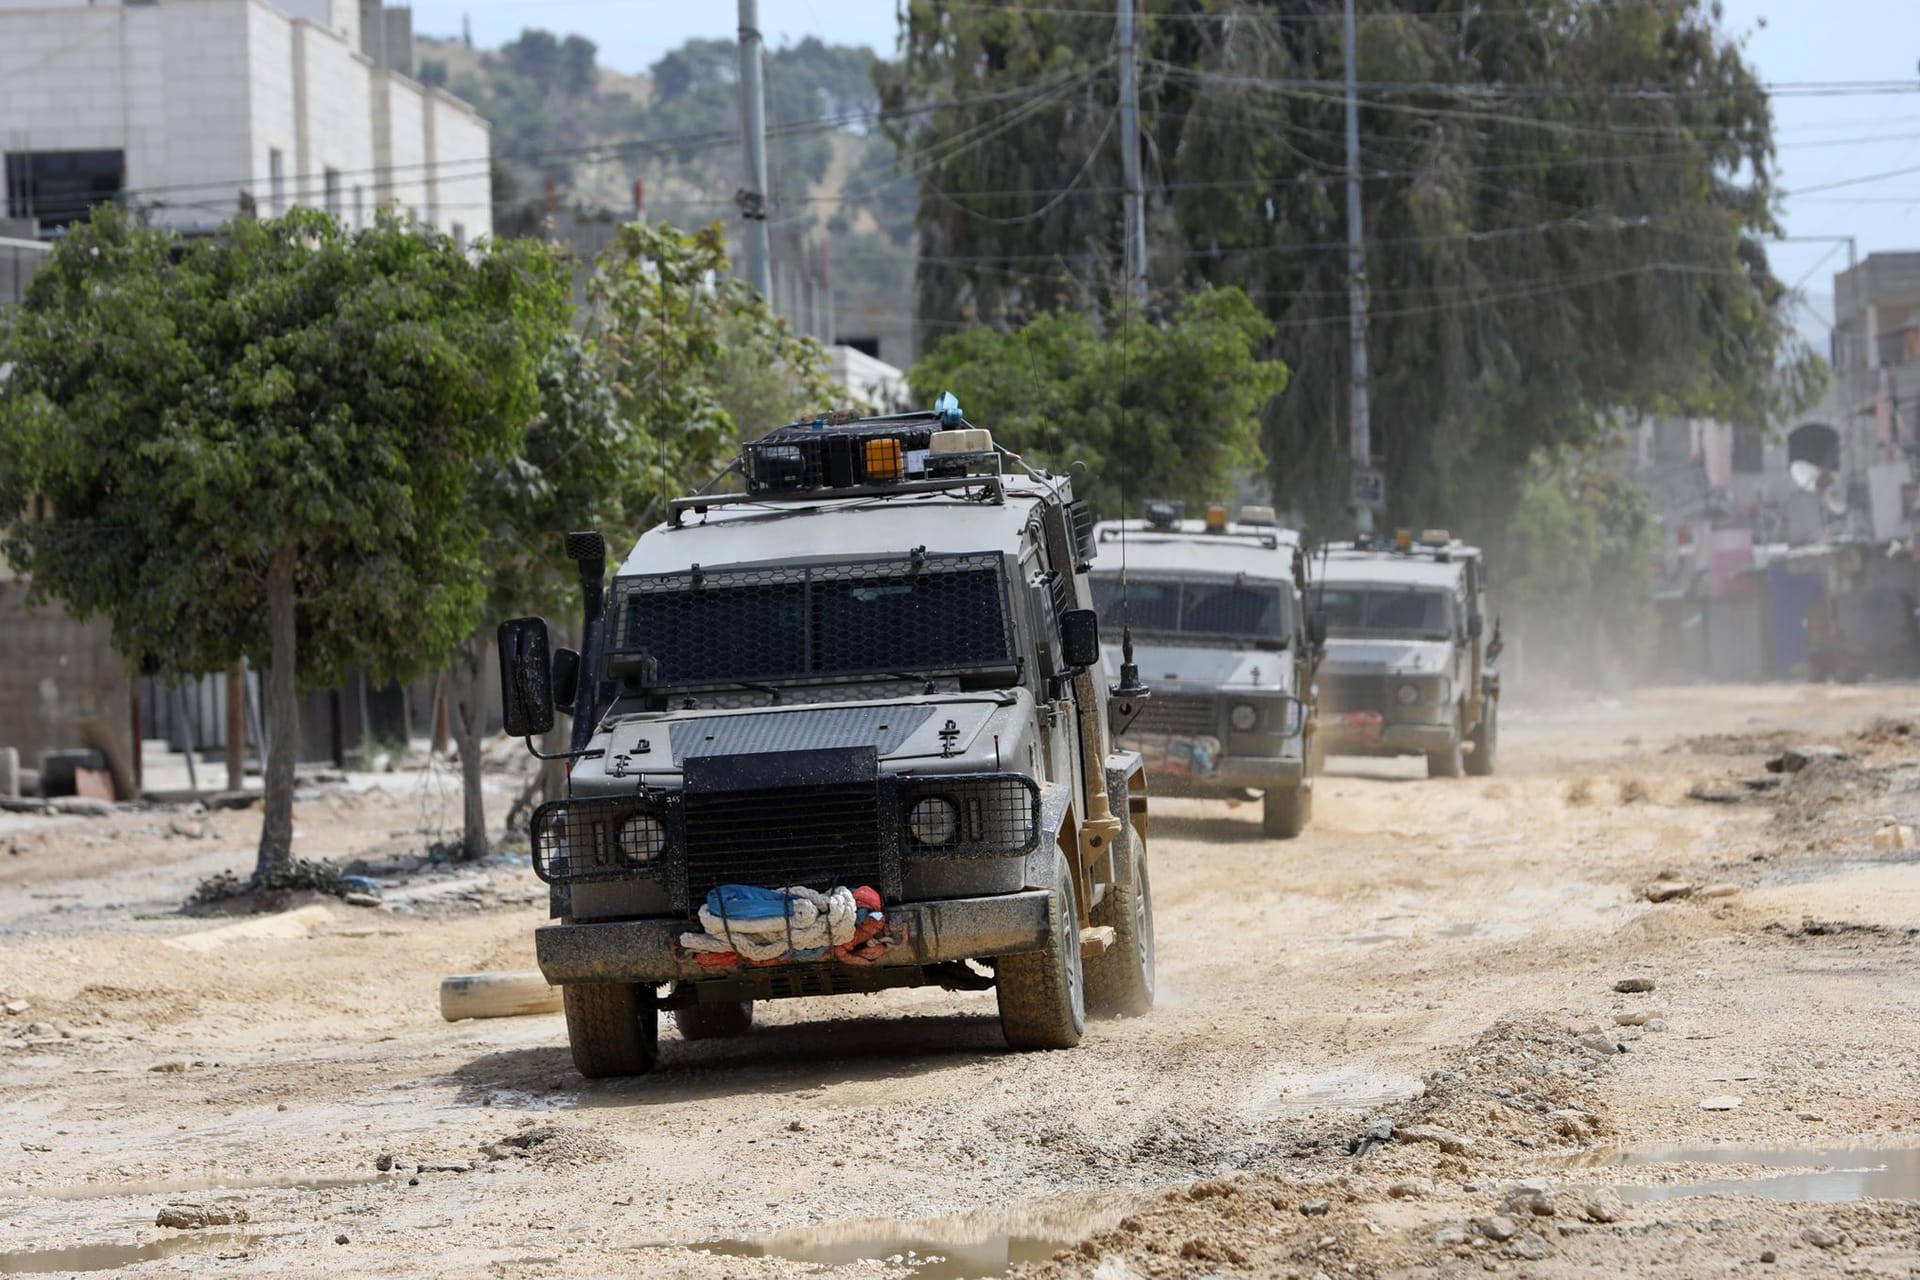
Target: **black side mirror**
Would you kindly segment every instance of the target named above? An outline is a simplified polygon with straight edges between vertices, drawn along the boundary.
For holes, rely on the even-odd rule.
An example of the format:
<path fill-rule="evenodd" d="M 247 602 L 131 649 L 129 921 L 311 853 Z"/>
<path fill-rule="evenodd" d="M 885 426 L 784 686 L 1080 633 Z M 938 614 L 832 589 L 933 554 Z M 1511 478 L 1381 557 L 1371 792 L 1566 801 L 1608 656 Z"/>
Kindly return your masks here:
<path fill-rule="evenodd" d="M 543 618 L 525 617 L 501 622 L 497 635 L 501 669 L 502 706 L 506 733 L 523 738 L 543 734 L 554 726 L 555 714 L 552 661 L 547 626 Z M 576 654 L 575 679 L 578 671 Z"/>
<path fill-rule="evenodd" d="M 1478 639 L 1483 635 L 1485 627 L 1484 615 L 1476 612 L 1469 615 L 1467 626 L 1467 633 L 1470 639 Z"/>
<path fill-rule="evenodd" d="M 1323 611 L 1317 611 L 1310 614 L 1307 619 L 1307 635 L 1310 645 L 1316 648 L 1324 647 L 1328 634 L 1328 615 Z"/>
<path fill-rule="evenodd" d="M 1092 609 L 1075 609 L 1064 612 L 1059 619 L 1063 659 L 1069 670 L 1078 671 L 1099 665 L 1101 658 L 1098 630 L 1098 614 Z"/>
<path fill-rule="evenodd" d="M 570 714 L 577 700 L 581 667 L 581 656 L 579 651 L 563 647 L 554 651 L 552 657 L 552 686 L 557 711 Z"/>

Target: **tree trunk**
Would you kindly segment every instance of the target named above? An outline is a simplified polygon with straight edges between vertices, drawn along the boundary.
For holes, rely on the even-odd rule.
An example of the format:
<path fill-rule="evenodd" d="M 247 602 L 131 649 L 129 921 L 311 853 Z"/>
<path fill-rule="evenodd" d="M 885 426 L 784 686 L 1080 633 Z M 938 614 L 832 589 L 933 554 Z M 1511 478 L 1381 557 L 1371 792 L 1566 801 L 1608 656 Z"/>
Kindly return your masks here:
<path fill-rule="evenodd" d="M 433 688 L 430 754 L 443 757 L 449 749 L 451 740 L 451 726 L 449 684 L 449 676 L 444 671 L 436 677 Z"/>
<path fill-rule="evenodd" d="M 246 743 L 245 720 L 245 677 L 243 665 L 236 663 L 229 668 L 226 679 L 226 761 L 229 791 L 245 790 L 245 749 Z"/>
<path fill-rule="evenodd" d="M 268 675 L 267 701 L 271 730 L 264 773 L 264 816 L 254 878 L 259 885 L 273 872 L 289 866 L 292 856 L 294 771 L 299 739 L 298 727 L 295 578 L 298 554 L 292 547 L 276 549 L 269 562 L 266 587 L 271 666 Z"/>
<path fill-rule="evenodd" d="M 485 692 L 481 677 L 481 656 L 484 652 L 484 642 L 476 637 L 456 652 L 450 665 L 448 689 L 452 728 L 460 760 L 463 792 L 463 825 L 462 858 L 470 861 L 485 858 L 489 851 L 489 838 L 482 790 L 481 741 L 485 725 Z"/>

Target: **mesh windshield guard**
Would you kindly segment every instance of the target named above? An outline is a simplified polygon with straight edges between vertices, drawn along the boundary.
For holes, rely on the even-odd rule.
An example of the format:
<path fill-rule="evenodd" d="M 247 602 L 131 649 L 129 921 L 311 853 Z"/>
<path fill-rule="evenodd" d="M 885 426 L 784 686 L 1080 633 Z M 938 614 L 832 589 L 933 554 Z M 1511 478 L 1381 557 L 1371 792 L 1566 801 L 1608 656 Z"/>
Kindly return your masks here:
<path fill-rule="evenodd" d="M 755 682 L 959 674 L 1014 670 L 1016 663 L 1003 555 L 986 553 L 903 556 L 896 560 L 750 567 L 625 576 L 615 579 L 608 640 L 609 672 L 644 673 L 648 686 L 682 688 Z"/>

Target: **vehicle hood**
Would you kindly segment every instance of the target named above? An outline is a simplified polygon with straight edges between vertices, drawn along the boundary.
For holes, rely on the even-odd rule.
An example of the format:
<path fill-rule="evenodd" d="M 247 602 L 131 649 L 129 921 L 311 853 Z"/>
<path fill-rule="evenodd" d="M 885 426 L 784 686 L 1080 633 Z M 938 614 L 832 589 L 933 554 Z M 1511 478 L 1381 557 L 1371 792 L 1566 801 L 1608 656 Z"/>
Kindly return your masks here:
<path fill-rule="evenodd" d="M 1024 689 L 1003 692 L 928 696 L 868 702 L 733 709 L 704 709 L 620 718 L 596 736 L 593 746 L 606 749 L 604 757 L 580 760 L 572 775 L 577 791 L 621 786 L 621 780 L 642 777 L 669 782 L 690 758 L 874 746 L 882 767 L 918 770 L 933 760 L 943 772 L 968 762 L 993 768 L 995 736 L 1002 738 L 1003 753 L 1011 750 L 1030 711 L 1030 698 Z"/>
<path fill-rule="evenodd" d="M 1293 664 L 1287 652 L 1220 647 L 1149 644 L 1135 643 L 1135 660 L 1144 683 L 1151 688 L 1168 690 L 1233 689 L 1284 692 L 1290 688 Z M 1110 677 L 1117 678 L 1121 662 L 1120 646 L 1110 645 L 1103 648 L 1106 669 Z"/>
<path fill-rule="evenodd" d="M 1435 675 L 1448 673 L 1454 648 L 1448 641 L 1336 638 L 1330 640 L 1319 668 L 1321 676 L 1356 675 Z"/>

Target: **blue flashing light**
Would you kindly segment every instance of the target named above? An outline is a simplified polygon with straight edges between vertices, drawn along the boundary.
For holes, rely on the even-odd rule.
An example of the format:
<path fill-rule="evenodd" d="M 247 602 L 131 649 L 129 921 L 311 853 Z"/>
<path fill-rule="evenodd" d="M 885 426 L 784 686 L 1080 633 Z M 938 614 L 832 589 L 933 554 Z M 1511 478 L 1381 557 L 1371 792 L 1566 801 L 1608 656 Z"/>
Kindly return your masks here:
<path fill-rule="evenodd" d="M 960 428 L 964 423 L 964 416 L 957 397 L 949 391 L 943 391 L 935 401 L 933 412 L 944 427 L 951 428 Z"/>

